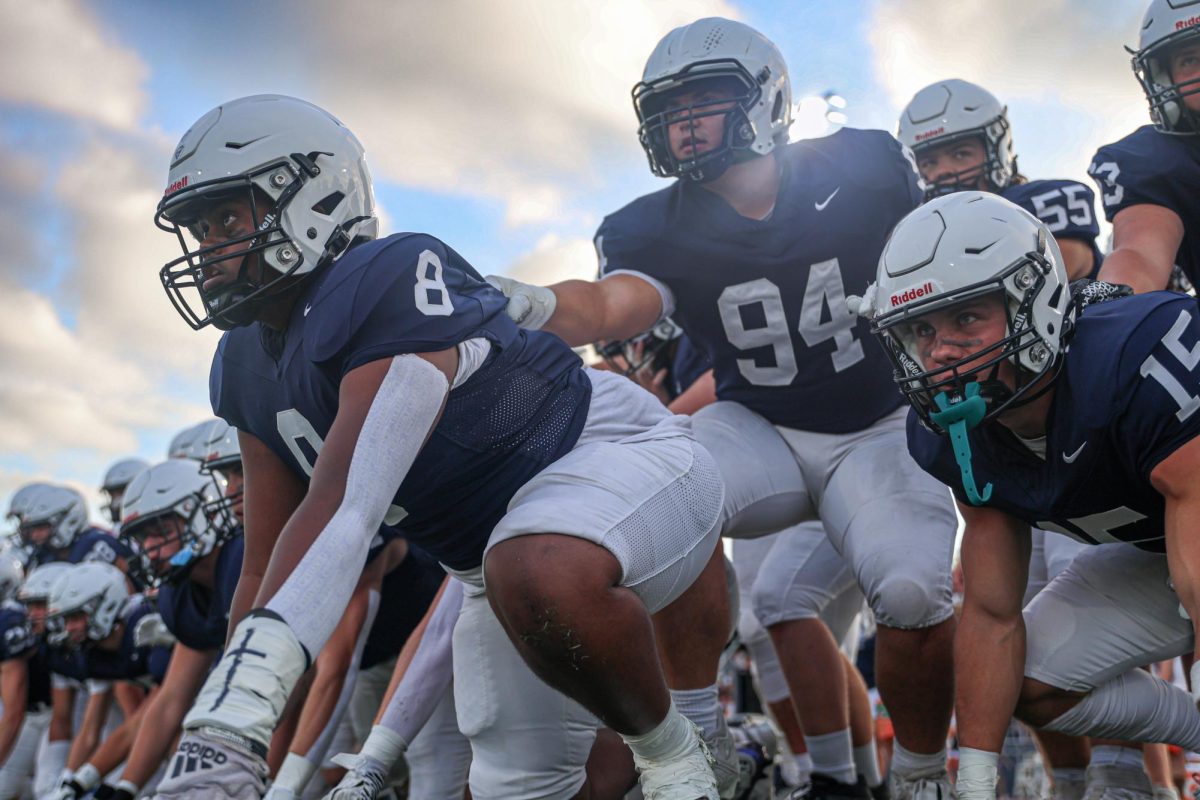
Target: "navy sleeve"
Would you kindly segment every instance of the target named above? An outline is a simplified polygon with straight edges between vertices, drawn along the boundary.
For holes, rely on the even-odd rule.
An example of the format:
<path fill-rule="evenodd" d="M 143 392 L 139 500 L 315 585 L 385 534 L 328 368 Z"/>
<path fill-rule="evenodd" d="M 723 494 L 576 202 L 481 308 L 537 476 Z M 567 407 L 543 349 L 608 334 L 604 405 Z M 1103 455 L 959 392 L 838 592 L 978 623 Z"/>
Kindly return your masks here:
<path fill-rule="evenodd" d="M 1124 401 L 1114 428 L 1118 448 L 1124 451 L 1126 463 L 1133 465 L 1139 474 L 1146 479 L 1157 465 L 1181 446 L 1200 435 L 1200 309 L 1191 297 L 1179 296 L 1176 300 L 1158 305 L 1140 324 L 1121 354 L 1119 373 L 1125 386 L 1118 397 Z"/>
<path fill-rule="evenodd" d="M 1095 211 L 1095 196 L 1090 187 L 1073 180 L 1039 180 L 1011 187 L 1002 194 L 1005 198 L 1021 207 L 1045 223 L 1050 232 L 1059 238 L 1072 238 L 1094 243 L 1099 234 L 1099 226 Z"/>
<path fill-rule="evenodd" d="M 114 565 L 119 557 L 129 561 L 133 554 L 129 547 L 111 534 L 95 529 L 83 533 L 72 546 L 68 560 L 76 564 L 94 562 L 102 562 Z"/>
<path fill-rule="evenodd" d="M 30 632 L 24 614 L 18 611 L 6 611 L 0 617 L 0 661 L 5 661 L 25 656 L 36 647 L 36 641 Z"/>
<path fill-rule="evenodd" d="M 887 133 L 882 131 L 869 131 L 884 139 L 882 162 L 884 162 L 879 171 L 879 175 L 889 179 L 886 187 L 894 193 L 897 206 L 902 216 L 919 206 L 924 200 L 924 185 L 911 150 Z"/>
<path fill-rule="evenodd" d="M 647 199 L 641 199 L 610 215 L 603 220 L 593 240 L 598 260 L 598 277 L 602 278 L 612 273 L 625 270 L 645 273 L 654 277 L 651 271 L 655 265 L 645 263 L 646 259 L 642 254 L 651 236 L 640 222 L 639 207 L 650 208 L 651 204 Z"/>
<path fill-rule="evenodd" d="M 434 237 L 416 234 L 389 238 L 368 258 L 357 263 L 348 274 L 332 280 L 329 289 L 314 300 L 305 335 L 306 353 L 317 363 L 339 358 L 342 374 L 371 361 L 406 354 L 444 350 L 478 334 L 483 326 L 503 311 L 507 299 L 484 280 L 463 258 Z"/>
<path fill-rule="evenodd" d="M 163 681 L 168 668 L 172 652 L 172 648 L 161 647 L 155 647 L 150 650 L 146 660 L 148 671 L 154 682 L 161 685 Z"/>
<path fill-rule="evenodd" d="M 1179 196 L 1180 191 L 1192 191 L 1191 186 L 1176 179 L 1178 174 L 1188 174 L 1196 170 L 1193 165 L 1174 163 L 1178 157 L 1173 148 L 1165 147 L 1153 134 L 1153 128 L 1143 128 L 1120 141 L 1100 148 L 1090 164 L 1088 172 L 1098 185 L 1106 219 L 1111 222 L 1119 211 L 1134 205 L 1149 204 L 1164 206 L 1179 213 L 1185 205 Z"/>

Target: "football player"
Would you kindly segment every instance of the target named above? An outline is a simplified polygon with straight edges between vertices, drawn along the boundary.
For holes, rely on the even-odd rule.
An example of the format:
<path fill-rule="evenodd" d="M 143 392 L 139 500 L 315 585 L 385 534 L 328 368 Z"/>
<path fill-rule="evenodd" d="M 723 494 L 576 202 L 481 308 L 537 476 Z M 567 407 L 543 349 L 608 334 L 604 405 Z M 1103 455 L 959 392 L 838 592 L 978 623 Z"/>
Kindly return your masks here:
<path fill-rule="evenodd" d="M 31 565 L 38 566 L 56 561 L 63 561 L 73 564 L 89 562 L 102 562 L 114 565 L 124 572 L 127 568 L 133 553 L 109 532 L 89 524 L 86 504 L 82 495 L 73 488 L 42 483 L 30 499 L 29 504 L 21 518 L 20 529 L 21 538 L 32 548 Z"/>
<path fill-rule="evenodd" d="M 4 702 L 0 721 L 0 800 L 12 800 L 19 797 L 33 775 L 38 747 L 49 721 L 50 684 L 48 670 L 37 668 L 36 659 L 38 652 L 38 639 L 32 635 L 24 608 L 14 599 L 24 577 L 20 561 L 4 553 L 0 558 L 0 699 Z"/>
<path fill-rule="evenodd" d="M 957 789 L 962 799 L 994 798 L 998 756 L 1010 716 L 1065 734 L 1178 744 L 1192 750 L 1200 743 L 1200 719 L 1192 697 L 1137 667 L 1193 649 L 1193 619 L 1200 619 L 1199 559 L 1194 528 L 1200 516 L 1200 372 L 1200 310 L 1193 299 L 1166 291 L 1122 297 L 1123 288 L 1094 282 L 1072 297 L 1058 246 L 1043 223 L 1002 198 L 986 193 L 960 192 L 929 202 L 898 225 L 880 261 L 877 282 L 850 304 L 873 319 L 873 327 L 896 366 L 896 381 L 913 406 L 908 425 L 909 448 L 920 465 L 953 489 L 966 524 L 962 550 L 966 596 L 956 643 L 957 718 L 961 750 Z M 1082 553 L 1022 611 L 1032 526 L 1072 536 L 1088 544 L 1123 543 Z"/>
<path fill-rule="evenodd" d="M 153 604 L 139 595 L 129 596 L 125 574 L 111 564 L 98 562 L 73 565 L 57 580 L 51 591 L 47 624 L 49 632 L 60 632 L 66 650 L 72 654 L 72 670 L 66 674 L 80 681 L 97 682 L 134 682 L 154 692 L 164 676 L 170 656 L 168 648 L 139 644 L 138 629 L 143 621 L 155 614 Z M 91 691 L 85 712 L 83 730 L 72 742 L 66 765 L 52 798 L 62 800 L 82 797 L 98 787 L 102 776 L 119 765 L 128 753 L 146 706 L 144 702 L 126 714 L 124 722 L 102 742 L 99 736 L 100 727 L 109 710 L 113 693 L 104 691 Z"/>
<path fill-rule="evenodd" d="M 909 148 L 926 183 L 926 198 L 966 189 L 995 192 L 1040 218 L 1057 239 L 1069 277 L 1073 279 L 1095 276 L 1103 258 L 1095 240 L 1099 234 L 1092 189 L 1074 180 L 1029 180 L 1019 172 L 1007 110 L 989 91 L 967 81 L 953 79 L 936 82 L 918 92 L 904 109 L 900 117 L 898 139 Z"/>
<path fill-rule="evenodd" d="M 869 329 L 843 310 L 846 293 L 867 286 L 891 227 L 923 199 L 910 155 L 886 132 L 845 128 L 826 138 L 787 144 L 791 100 L 787 67 L 774 43 L 742 23 L 711 17 L 671 31 L 656 47 L 634 92 L 640 138 L 654 174 L 679 180 L 605 218 L 595 238 L 602 279 L 536 287 L 494 276 L 510 299 L 508 311 L 524 328 L 550 330 L 572 344 L 627 338 L 670 316 L 713 361 L 716 402 L 693 415 L 695 435 L 717 460 L 727 485 L 723 532 L 736 538 L 771 533 L 819 515 L 836 551 L 845 558 L 880 621 L 879 680 L 900 740 L 893 771 L 899 798 L 949 793 L 944 750 L 952 698 L 948 681 L 953 625 L 949 575 L 956 523 L 948 493 L 919 469 L 904 452 L 902 399 L 894 392 L 887 356 L 865 341 Z M 816 796 L 866 797 L 866 786 L 856 786 L 849 723 L 842 693 L 829 693 L 821 716 L 801 719 L 807 735 L 821 738 L 812 753 Z M 790 686 L 818 685 L 844 668 L 834 640 L 815 626 L 792 626 L 795 638 L 785 644 L 805 673 L 788 677 Z"/>
<path fill-rule="evenodd" d="M 157 587 L 156 605 L 163 625 L 175 639 L 171 659 L 158 694 L 150 699 L 120 779 L 111 787 L 113 800 L 131 800 L 148 785 L 173 743 L 162 731 L 176 731 L 225 641 L 229 614 L 242 565 L 242 475 L 235 431 L 211 441 L 206 466 L 217 474 L 216 482 L 191 460 L 173 459 L 147 469 L 129 486 L 124 500 L 125 521 L 122 536 L 146 556 L 137 563 L 146 585 Z"/>
<path fill-rule="evenodd" d="M 182 752 L 211 746 L 225 762 L 213 771 L 181 765 L 158 788 L 170 797 L 257 797 L 263 789 L 263 748 L 293 686 L 326 641 L 346 606 L 380 525 L 402 523 L 406 537 L 471 584 L 454 636 L 455 686 L 460 726 L 472 741 L 471 791 L 474 796 L 570 797 L 581 790 L 597 716 L 624 736 L 638 761 L 647 798 L 716 797 L 715 777 L 694 726 L 670 704 L 649 615 L 687 606 L 690 617 L 727 623 L 724 573 L 715 554 L 723 484 L 711 458 L 692 438 L 687 423 L 619 376 L 586 370 L 556 337 L 519 330 L 504 312 L 505 299 L 448 246 L 427 235 L 403 234 L 377 240 L 371 185 L 360 143 L 340 122 L 316 106 L 285 96 L 255 96 L 224 104 L 198 120 L 177 147 L 156 221 L 179 236 L 185 255 L 163 267 L 161 277 L 177 309 L 195 328 L 211 323 L 227 330 L 214 361 L 210 385 L 215 412 L 240 431 L 246 486 L 246 551 L 228 648 L 185 719 Z"/>
<path fill-rule="evenodd" d="M 1177 265 L 1194 287 L 1200 279 L 1200 149 L 1200 10 L 1195 3 L 1176 0 L 1151 0 L 1144 17 L 1138 47 L 1132 62 L 1133 70 L 1146 95 L 1152 121 L 1119 141 L 1099 148 L 1088 170 L 1098 185 L 1106 216 L 1113 226 L 1113 245 L 1100 276 L 1105 281 L 1129 285 L 1139 292 L 1168 288 Z"/>
<path fill-rule="evenodd" d="M 121 501 L 126 487 L 140 472 L 150 466 L 149 462 L 139 458 L 124 458 L 113 463 L 106 471 L 100 489 L 106 500 L 104 509 L 109 518 L 110 523 L 114 526 L 113 535 L 119 535 L 119 526 L 121 515 Z"/>

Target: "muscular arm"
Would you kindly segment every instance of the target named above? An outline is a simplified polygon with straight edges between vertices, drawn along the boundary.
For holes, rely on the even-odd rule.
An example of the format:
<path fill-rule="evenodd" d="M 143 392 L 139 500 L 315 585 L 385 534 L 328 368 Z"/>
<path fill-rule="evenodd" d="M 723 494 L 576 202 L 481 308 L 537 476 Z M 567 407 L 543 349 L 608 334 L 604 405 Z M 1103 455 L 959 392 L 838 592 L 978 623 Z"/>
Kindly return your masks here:
<path fill-rule="evenodd" d="M 1151 473 L 1151 483 L 1165 497 L 1165 527 L 1166 547 L 1171 578 L 1176 592 L 1195 626 L 1200 619 L 1200 539 L 1197 535 L 1200 524 L 1200 461 L 1200 436 L 1183 445 L 1158 464 Z"/>
<path fill-rule="evenodd" d="M 96 768 L 101 776 L 106 775 L 121 764 L 129 753 L 137 735 L 140 731 L 148 710 L 156 697 L 161 692 L 161 687 L 155 687 L 150 692 L 145 701 L 141 703 L 132 715 L 126 717 L 118 728 L 111 733 L 86 761 Z"/>
<path fill-rule="evenodd" d="M 1113 252 L 1105 258 L 1098 278 L 1109 282 L 1129 285 L 1138 293 L 1166 289 L 1184 233 L 1183 222 L 1175 212 L 1162 206 L 1147 204 L 1140 204 L 1128 207 L 1118 212 L 1113 221 Z"/>
<path fill-rule="evenodd" d="M 1075 280 L 1088 277 L 1094 266 L 1094 255 L 1089 244 L 1079 239 L 1060 237 L 1055 237 L 1063 256 L 1069 280 Z"/>
<path fill-rule="evenodd" d="M 657 290 L 648 282 L 635 276 L 620 274 L 595 282 L 576 280 L 565 281 L 549 287 L 556 296 L 555 312 L 543 329 L 554 333 L 572 346 L 580 346 L 603 340 L 621 340 L 649 330 L 662 316 L 662 299 Z"/>
<path fill-rule="evenodd" d="M 1005 733 L 1016 705 L 1024 673 L 1025 635 L 1021 607 L 1027 576 L 1031 544 L 1028 526 L 1003 512 L 959 504 L 966 524 L 961 553 L 965 586 L 964 606 L 955 641 L 956 718 L 961 746 L 997 753 L 1001 751 Z"/>
<path fill-rule="evenodd" d="M 76 770 L 85 763 L 98 746 L 103 726 L 111 707 L 113 699 L 113 691 L 110 685 L 106 690 L 90 692 L 85 708 L 84 716 L 79 730 L 72 741 L 66 766 L 72 771 Z"/>
<path fill-rule="evenodd" d="M 244 491 L 246 515 L 243 563 L 230 610 L 230 633 L 252 607 L 276 542 L 284 525 L 303 499 L 306 487 L 261 440 L 248 433 L 239 431 L 239 437 L 245 478 Z"/>
<path fill-rule="evenodd" d="M 216 652 L 194 650 L 181 643 L 176 643 L 164 680 L 158 691 L 145 703 L 142 724 L 138 730 L 121 777 L 139 786 L 144 786 L 154 774 L 169 751 L 173 738 L 216 657 Z"/>
<path fill-rule="evenodd" d="M 76 690 L 73 686 L 53 686 L 52 691 L 52 711 L 48 731 L 48 741 L 71 741 L 73 734 L 73 713 Z"/>
<path fill-rule="evenodd" d="M 25 657 L 17 657 L 0 662 L 0 698 L 3 702 L 3 715 L 0 719 L 0 764 L 6 763 L 19 734 L 24 721 L 28 695 L 28 664 Z"/>

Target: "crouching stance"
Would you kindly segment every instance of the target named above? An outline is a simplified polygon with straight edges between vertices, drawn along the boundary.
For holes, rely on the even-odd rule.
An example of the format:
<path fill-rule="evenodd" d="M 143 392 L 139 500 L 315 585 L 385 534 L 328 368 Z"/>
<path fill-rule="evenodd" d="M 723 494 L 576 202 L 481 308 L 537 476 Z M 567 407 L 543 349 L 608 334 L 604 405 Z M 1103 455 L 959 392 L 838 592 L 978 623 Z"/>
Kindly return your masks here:
<path fill-rule="evenodd" d="M 962 746 L 958 790 L 964 800 L 995 797 L 996 764 L 1009 716 L 1067 734 L 1200 746 L 1200 716 L 1190 696 L 1137 667 L 1191 651 L 1200 607 L 1200 552 L 1196 546 L 1200 510 L 1200 314 L 1193 298 L 1165 291 L 1130 297 L 1124 288 L 1093 282 L 1071 291 L 1057 245 L 1044 224 L 1005 200 L 979 192 L 963 192 L 934 200 L 899 223 L 881 259 L 876 283 L 850 304 L 868 316 L 896 365 L 897 382 L 913 406 L 908 423 L 908 447 L 920 465 L 954 489 L 966 524 L 962 552 L 966 593 L 956 644 L 957 715 Z M 1030 550 L 1030 526 L 1074 537 L 1087 544 L 1123 543 L 1082 553 L 1021 612 Z"/>
<path fill-rule="evenodd" d="M 169 296 L 189 323 L 226 329 L 210 374 L 214 412 L 240 431 L 245 477 L 245 555 L 228 646 L 185 720 L 180 767 L 160 787 L 160 797 L 257 797 L 264 785 L 264 746 L 293 686 L 334 630 L 381 525 L 395 526 L 470 586 L 454 635 L 454 680 L 460 728 L 472 741 L 471 794 L 477 798 L 568 798 L 585 789 L 585 762 L 600 722 L 619 732 L 633 750 L 647 798 L 717 797 L 712 768 L 693 726 L 673 708 L 656 654 L 651 613 L 725 588 L 723 573 L 705 569 L 716 546 L 723 488 L 714 463 L 691 436 L 687 419 L 670 415 L 653 397 L 618 376 L 590 372 L 557 337 L 519 330 L 504 311 L 506 299 L 454 251 L 430 235 L 400 234 L 377 240 L 370 179 L 359 140 L 327 112 L 291 97 L 257 96 L 230 102 L 200 118 L 176 149 L 157 222 L 177 234 L 185 254 L 161 270 Z M 189 768 L 185 754 L 211 746 L 223 756 L 218 769 Z"/>

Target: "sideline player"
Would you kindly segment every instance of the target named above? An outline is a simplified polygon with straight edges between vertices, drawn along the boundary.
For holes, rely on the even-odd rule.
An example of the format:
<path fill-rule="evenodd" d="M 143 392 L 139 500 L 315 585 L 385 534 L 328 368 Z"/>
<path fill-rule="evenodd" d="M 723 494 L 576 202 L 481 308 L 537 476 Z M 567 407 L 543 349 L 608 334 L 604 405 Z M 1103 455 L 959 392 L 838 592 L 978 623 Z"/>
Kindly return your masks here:
<path fill-rule="evenodd" d="M 1200 43 L 1200 6 L 1175 0 L 1151 0 L 1144 17 L 1137 50 L 1132 61 L 1134 72 L 1146 95 L 1153 124 L 1143 126 L 1121 140 L 1099 148 L 1088 170 L 1098 185 L 1106 216 L 1113 226 L 1113 246 L 1099 277 L 1108 282 L 1130 285 L 1138 292 L 1170 288 L 1174 268 L 1178 266 L 1193 286 L 1200 286 Z"/>
<path fill-rule="evenodd" d="M 901 113 L 897 138 L 911 150 L 927 187 L 927 199 L 960 190 L 992 191 L 1030 212 L 1044 222 L 1059 244 L 1070 279 L 1096 276 L 1103 258 L 1096 242 L 1099 232 L 1092 189 L 1074 180 L 1030 180 L 1019 172 L 1007 110 L 993 94 L 977 85 L 956 78 L 933 83 L 917 93 Z"/>
<path fill-rule="evenodd" d="M 460 726 L 472 741 L 471 792 L 477 798 L 514 795 L 568 798 L 581 790 L 597 716 L 623 736 L 634 752 L 647 798 L 716 797 L 716 779 L 694 726 L 672 707 L 657 654 L 650 614 L 683 607 L 724 636 L 728 628 L 724 574 L 714 569 L 723 484 L 710 456 L 691 438 L 687 419 L 670 416 L 653 398 L 618 376 L 586 371 L 568 347 L 550 335 L 521 332 L 504 313 L 505 300 L 455 252 L 429 235 L 401 234 L 376 241 L 372 189 L 360 143 L 338 120 L 307 102 L 274 95 L 233 100 L 201 118 L 179 143 L 156 222 L 177 235 L 186 252 L 160 273 L 177 310 L 193 325 L 226 327 L 210 378 L 214 411 L 240 431 L 246 482 L 246 551 L 229 646 L 185 720 L 182 747 L 213 746 L 227 757 L 218 770 L 181 769 L 158 787 L 161 795 L 255 797 L 262 792 L 263 748 L 294 684 L 337 624 L 381 523 L 403 523 L 405 535 L 471 584 L 454 634 L 455 688 Z"/>
<path fill-rule="evenodd" d="M 739 537 L 762 535 L 819 516 L 834 547 L 849 565 L 880 622 L 878 680 L 896 725 L 898 742 L 893 772 L 897 798 L 948 795 L 945 742 L 952 701 L 950 569 L 956 522 L 946 490 L 921 472 L 904 451 L 902 400 L 895 392 L 885 354 L 865 341 L 869 330 L 845 310 L 845 293 L 866 288 L 891 227 L 923 199 L 910 155 L 887 133 L 846 128 L 826 138 L 786 145 L 790 116 L 790 87 L 786 67 L 775 44 L 742 23 L 710 17 L 672 31 L 655 48 L 634 94 L 640 138 L 655 174 L 680 180 L 607 216 L 595 237 L 602 279 L 533 287 L 502 277 L 493 278 L 511 297 L 508 312 L 526 328 L 550 330 L 574 345 L 627 338 L 670 316 L 713 361 L 717 401 L 692 417 L 696 436 L 717 460 L 727 485 L 723 534 Z M 865 797 L 866 787 L 854 786 L 853 749 L 843 692 L 828 692 L 819 714 L 801 717 L 814 763 L 814 796 Z M 823 625 L 791 625 L 792 638 L 776 644 L 792 687 L 820 685 L 842 672 L 842 656 Z"/>
<path fill-rule="evenodd" d="M 954 490 L 966 524 L 962 550 L 966 598 L 956 643 L 957 717 L 962 748 L 957 789 L 962 800 L 994 797 L 999 752 L 1010 716 L 1065 734 L 1178 744 L 1193 750 L 1200 744 L 1200 715 L 1191 696 L 1138 668 L 1193 648 L 1194 625 L 1177 610 L 1200 620 L 1200 557 L 1193 531 L 1200 516 L 1200 396 L 1200 312 L 1192 299 L 1165 291 L 1123 298 L 1118 287 L 1094 282 L 1073 298 L 1057 246 L 1043 223 L 1001 198 L 986 193 L 962 192 L 932 201 L 899 223 L 881 259 L 877 282 L 851 304 L 867 315 L 896 366 L 897 381 L 913 407 L 908 424 L 909 447 L 918 462 Z M 1079 555 L 1023 612 L 1021 607 L 1028 571 L 1031 526 L 1071 535 L 1089 544 L 1125 542 Z"/>

